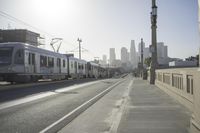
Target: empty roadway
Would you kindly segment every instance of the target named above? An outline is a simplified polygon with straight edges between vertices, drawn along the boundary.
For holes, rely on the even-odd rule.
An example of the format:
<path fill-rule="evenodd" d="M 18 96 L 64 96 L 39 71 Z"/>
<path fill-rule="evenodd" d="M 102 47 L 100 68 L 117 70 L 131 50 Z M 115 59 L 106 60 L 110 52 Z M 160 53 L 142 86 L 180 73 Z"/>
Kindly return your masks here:
<path fill-rule="evenodd" d="M 107 79 L 105 80 L 93 81 L 93 83 L 84 85 L 74 85 L 72 90 L 66 91 L 73 84 L 72 82 L 64 83 L 47 84 L 39 86 L 39 85 L 31 87 L 21 88 L 14 90 L 12 89 L 7 91 L 3 91 L 0 93 L 1 97 L 0 99 L 1 103 L 0 106 L 16 102 L 20 100 L 23 101 L 21 104 L 13 105 L 0 109 L 0 132 L 5 132 L 14 133 L 18 132 L 22 133 L 33 132 L 38 132 L 42 130 L 61 118 L 82 104 L 95 96 L 122 79 Z M 45 94 L 46 93 L 50 93 L 54 95 L 44 96 L 46 97 L 39 98 L 41 94 Z M 38 95 L 38 100 L 37 98 L 31 101 L 27 100 L 33 97 L 37 97 Z M 60 89 L 65 89 L 62 91 L 57 91 Z M 85 82 L 87 80 L 83 80 L 81 83 Z M 72 81 L 75 82 L 80 83 L 77 81 Z"/>

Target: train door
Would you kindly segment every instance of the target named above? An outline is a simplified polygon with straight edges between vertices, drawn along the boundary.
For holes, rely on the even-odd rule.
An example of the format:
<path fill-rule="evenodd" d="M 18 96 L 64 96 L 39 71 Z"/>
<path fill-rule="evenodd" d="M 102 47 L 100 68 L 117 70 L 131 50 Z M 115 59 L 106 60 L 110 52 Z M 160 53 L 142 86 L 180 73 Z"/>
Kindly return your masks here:
<path fill-rule="evenodd" d="M 77 62 L 75 61 L 74 63 L 75 73 L 77 76 Z"/>
<path fill-rule="evenodd" d="M 61 59 L 59 58 L 57 58 L 57 64 L 58 72 L 61 73 Z"/>
<path fill-rule="evenodd" d="M 28 56 L 28 65 L 29 73 L 36 73 L 36 69 L 35 60 L 35 54 L 33 53 L 29 53 Z"/>

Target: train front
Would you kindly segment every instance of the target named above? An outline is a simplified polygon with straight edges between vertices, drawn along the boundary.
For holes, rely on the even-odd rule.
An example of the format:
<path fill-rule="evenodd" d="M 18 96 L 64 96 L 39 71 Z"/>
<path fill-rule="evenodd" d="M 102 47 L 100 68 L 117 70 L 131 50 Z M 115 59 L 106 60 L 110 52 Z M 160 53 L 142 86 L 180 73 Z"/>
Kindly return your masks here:
<path fill-rule="evenodd" d="M 24 67 L 24 57 L 23 50 L 17 50 L 19 46 L 18 44 L 8 43 L 0 43 L 0 81 L 7 81 L 12 82 L 14 80 L 15 76 L 18 72 L 19 68 L 21 69 L 22 68 L 18 66 L 22 66 L 23 69 Z"/>

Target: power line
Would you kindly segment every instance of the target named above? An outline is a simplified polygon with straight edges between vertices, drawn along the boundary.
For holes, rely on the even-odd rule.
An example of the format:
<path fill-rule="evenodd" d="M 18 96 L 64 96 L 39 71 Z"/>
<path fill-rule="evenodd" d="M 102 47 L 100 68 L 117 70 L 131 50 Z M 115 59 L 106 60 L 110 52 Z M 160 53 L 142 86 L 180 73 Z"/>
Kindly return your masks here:
<path fill-rule="evenodd" d="M 41 32 L 47 35 L 52 38 L 55 38 L 55 36 L 47 32 L 40 29 L 25 22 L 17 18 L 10 15 L 9 14 L 2 11 L 0 11 L 0 14 L 1 16 L 6 18 L 17 23 L 19 23 L 26 26 Z M 75 48 L 75 44 L 73 44 L 69 42 L 64 39 L 63 42 L 65 42 L 67 44 L 73 45 Z"/>
<path fill-rule="evenodd" d="M 47 35 L 52 38 L 55 38 L 55 36 L 49 33 L 34 26 L 32 26 L 32 25 L 25 22 L 9 14 L 2 11 L 0 11 L 0 16 L 1 16 L 10 20 L 14 22 L 19 23 L 30 28 L 34 29 L 43 33 Z M 76 47 L 74 50 L 66 51 L 69 52 L 75 52 L 76 48 L 77 49 L 76 45 L 72 43 L 71 43 L 68 41 L 64 39 L 63 38 L 63 43 L 69 44 L 74 47 Z M 83 47 L 80 48 L 83 49 L 83 52 L 87 52 L 93 56 L 94 58 L 95 56 L 95 54 L 90 51 L 91 50 L 86 49 Z"/>

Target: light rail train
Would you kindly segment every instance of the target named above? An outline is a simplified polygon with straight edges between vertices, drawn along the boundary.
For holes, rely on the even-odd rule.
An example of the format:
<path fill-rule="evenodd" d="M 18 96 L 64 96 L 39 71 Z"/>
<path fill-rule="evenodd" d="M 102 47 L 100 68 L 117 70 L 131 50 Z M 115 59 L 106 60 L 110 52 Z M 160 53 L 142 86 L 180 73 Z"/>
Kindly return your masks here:
<path fill-rule="evenodd" d="M 34 82 L 39 80 L 40 79 L 46 79 L 59 80 L 71 78 L 98 78 L 102 77 L 103 78 L 107 76 L 108 70 L 93 62 L 88 62 L 74 57 L 70 57 L 67 55 L 54 52 L 36 47 L 25 43 L 17 42 L 11 42 L 7 43 L 0 43 L 0 81 L 15 82 Z"/>

